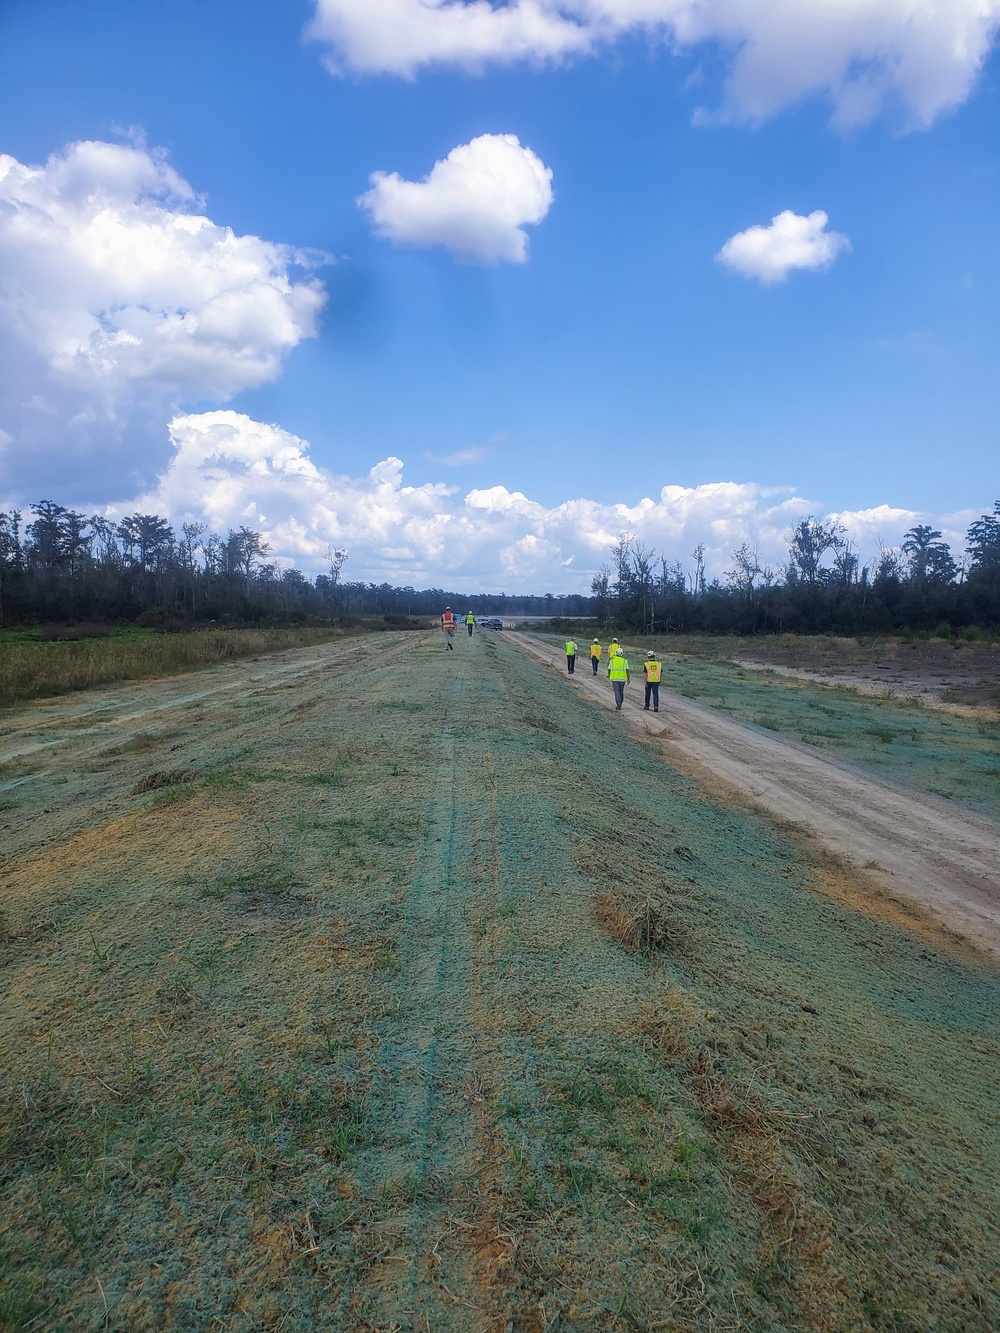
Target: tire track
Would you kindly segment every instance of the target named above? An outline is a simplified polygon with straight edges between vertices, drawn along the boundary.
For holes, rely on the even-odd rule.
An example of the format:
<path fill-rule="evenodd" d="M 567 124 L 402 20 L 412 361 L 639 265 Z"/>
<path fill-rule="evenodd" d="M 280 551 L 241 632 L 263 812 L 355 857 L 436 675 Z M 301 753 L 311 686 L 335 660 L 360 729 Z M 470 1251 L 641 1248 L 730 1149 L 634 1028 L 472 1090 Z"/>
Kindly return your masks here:
<path fill-rule="evenodd" d="M 342 1327 L 386 1326 L 468 1331 L 485 1326 L 488 1311 L 480 1302 L 474 1258 L 461 1240 L 470 1184 L 478 1174 L 482 1152 L 474 1108 L 482 1085 L 477 1036 L 480 1024 L 476 956 L 482 858 L 477 849 L 495 842 L 496 834 L 478 827 L 472 807 L 472 774 L 469 767 L 468 680 L 464 670 L 452 676 L 447 699 L 447 719 L 439 725 L 435 747 L 436 760 L 416 868 L 408 887 L 402 930 L 401 969 L 390 1026 L 382 1038 L 372 1076 L 371 1103 L 381 1122 L 382 1140 L 358 1158 L 353 1175 L 363 1199 L 383 1198 L 389 1215 L 373 1223 L 361 1246 L 376 1252 L 361 1282 L 350 1283 L 342 1295 L 339 1313 Z"/>

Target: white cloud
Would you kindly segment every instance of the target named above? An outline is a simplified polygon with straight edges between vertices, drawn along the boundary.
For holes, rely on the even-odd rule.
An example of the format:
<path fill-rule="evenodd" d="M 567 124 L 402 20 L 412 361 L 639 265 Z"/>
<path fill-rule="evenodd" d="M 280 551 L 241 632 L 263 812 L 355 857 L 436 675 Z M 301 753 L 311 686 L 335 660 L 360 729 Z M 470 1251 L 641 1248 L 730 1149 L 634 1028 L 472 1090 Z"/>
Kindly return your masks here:
<path fill-rule="evenodd" d="M 306 441 L 229 409 L 177 417 L 169 426 L 174 456 L 154 488 L 108 510 L 114 518 L 136 510 L 162 513 L 176 524 L 195 519 L 222 533 L 243 524 L 263 532 L 279 558 L 312 574 L 323 570 L 328 544 L 350 549 L 349 577 L 420 587 L 443 586 L 456 590 L 589 591 L 592 574 L 609 559 L 611 543 L 625 530 L 690 571 L 693 548 L 703 544 L 709 578 L 730 568 L 732 550 L 746 540 L 759 546 L 763 560 L 780 569 L 787 560 L 788 531 L 803 514 L 823 512 L 820 505 L 787 487 L 769 488 L 750 483 L 721 482 L 689 487 L 667 485 L 633 505 L 574 498 L 549 507 L 500 485 L 463 492 L 449 484 L 406 485 L 400 458 L 388 457 L 362 476 L 337 475 L 314 464 Z M 870 559 L 879 538 L 896 545 L 907 528 L 928 517 L 885 505 L 828 516 L 845 524 Z M 933 519 L 960 548 L 964 527 Z"/>
<path fill-rule="evenodd" d="M 528 238 L 522 226 L 541 222 L 552 204 L 551 170 L 514 135 L 485 134 L 453 149 L 444 160 L 436 162 L 429 175 L 419 182 L 405 180 L 396 173 L 375 172 L 371 177 L 372 188 L 356 201 L 371 214 L 376 233 L 395 244 L 422 248 L 441 245 L 460 257 L 488 263 L 505 262 L 522 263 L 527 259 Z"/>
<path fill-rule="evenodd" d="M 782 282 L 793 269 L 824 269 L 830 266 L 839 254 L 851 249 L 847 236 L 826 230 L 828 215 L 820 209 L 804 217 L 786 209 L 773 218 L 769 226 L 756 225 L 731 237 L 716 256 L 718 262 L 742 276 L 756 279 L 766 286 Z"/>
<path fill-rule="evenodd" d="M 388 73 L 411 78 L 424 66 L 455 66 L 475 74 L 490 65 L 557 63 L 605 48 L 624 34 L 642 34 L 678 50 L 690 50 L 709 43 L 729 54 L 729 75 L 723 95 L 723 118 L 758 122 L 807 97 L 823 96 L 833 104 L 834 121 L 844 128 L 866 122 L 888 105 L 897 105 L 909 126 L 926 126 L 968 97 L 1000 25 L 1000 0 L 749 0 L 517 0 L 495 5 L 486 0 L 318 0 L 308 34 L 326 46 L 326 64 L 334 72 Z"/>
<path fill-rule="evenodd" d="M 483 446 L 473 446 L 443 454 L 425 453 L 424 457 L 433 462 L 448 467 L 460 467 L 467 466 L 483 461 L 492 455 L 492 451 Z"/>
<path fill-rule="evenodd" d="M 0 362 L 0 420 L 12 440 L 5 453 L 6 489 L 36 490 L 57 475 L 64 484 L 92 478 L 98 492 L 152 478 L 163 461 L 162 423 L 179 404 L 221 400 L 277 377 L 287 352 L 315 331 L 325 295 L 316 279 L 293 279 L 294 267 L 313 268 L 319 258 L 218 225 L 202 213 L 202 202 L 160 152 L 138 145 L 82 142 L 70 145 L 39 167 L 0 154 Z"/>

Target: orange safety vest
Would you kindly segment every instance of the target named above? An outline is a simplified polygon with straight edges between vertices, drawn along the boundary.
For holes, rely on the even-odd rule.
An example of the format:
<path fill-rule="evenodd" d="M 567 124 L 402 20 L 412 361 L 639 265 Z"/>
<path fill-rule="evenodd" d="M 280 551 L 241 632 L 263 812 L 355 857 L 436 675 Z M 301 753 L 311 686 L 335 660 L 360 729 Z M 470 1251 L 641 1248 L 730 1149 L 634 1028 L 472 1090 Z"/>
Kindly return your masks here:
<path fill-rule="evenodd" d="M 600 644 L 592 644 L 590 650 L 590 657 L 600 660 L 603 651 Z"/>
<path fill-rule="evenodd" d="M 643 670 L 646 681 L 650 683 L 660 683 L 662 676 L 662 663 L 655 660 L 647 660 L 644 664 Z"/>
<path fill-rule="evenodd" d="M 445 628 L 454 627 L 456 623 L 456 619 L 454 613 L 445 611 L 442 616 L 442 626 Z"/>

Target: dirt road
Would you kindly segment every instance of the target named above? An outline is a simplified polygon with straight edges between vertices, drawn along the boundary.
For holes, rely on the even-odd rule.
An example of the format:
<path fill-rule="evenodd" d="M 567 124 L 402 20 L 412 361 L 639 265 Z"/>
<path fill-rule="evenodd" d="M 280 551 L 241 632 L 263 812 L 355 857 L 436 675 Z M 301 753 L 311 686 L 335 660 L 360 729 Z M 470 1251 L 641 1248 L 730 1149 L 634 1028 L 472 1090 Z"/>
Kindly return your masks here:
<path fill-rule="evenodd" d="M 1000 956 L 1000 828 L 937 798 L 896 786 L 798 745 L 741 724 L 663 688 L 659 717 L 642 711 L 641 663 L 636 659 L 623 712 L 630 721 L 643 725 L 664 747 L 665 751 L 719 779 L 770 813 L 800 826 L 871 875 L 888 892 L 911 901 L 978 945 Z M 586 661 L 570 682 L 611 709 L 614 703 L 604 671 L 594 678 Z M 527 635 L 511 634 L 509 638 L 537 659 L 565 672 L 565 658 L 559 649 Z"/>
<path fill-rule="evenodd" d="M 758 812 L 720 799 L 501 635 L 477 633 L 445 653 L 438 634 L 389 633 L 31 705 L 0 720 L 0 1139 L 0 1329 L 273 1330 L 343 1333 L 877 1333 L 990 1333 L 1000 1325 L 1000 1141 L 996 1113 L 998 979 L 981 960 L 848 908 L 827 890 L 839 874 Z"/>

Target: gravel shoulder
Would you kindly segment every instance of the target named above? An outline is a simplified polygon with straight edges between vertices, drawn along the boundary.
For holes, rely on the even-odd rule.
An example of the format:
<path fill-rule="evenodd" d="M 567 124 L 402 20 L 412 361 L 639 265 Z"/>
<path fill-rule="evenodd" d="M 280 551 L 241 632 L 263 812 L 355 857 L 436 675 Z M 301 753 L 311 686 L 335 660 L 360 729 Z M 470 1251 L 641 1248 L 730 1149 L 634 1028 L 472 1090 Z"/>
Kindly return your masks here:
<path fill-rule="evenodd" d="M 661 715 L 654 720 L 641 707 L 642 685 L 634 680 L 626 696 L 625 717 L 643 723 L 669 756 L 675 756 L 718 779 L 772 815 L 806 829 L 832 851 L 848 858 L 886 891 L 914 903 L 980 947 L 1000 957 L 1000 833 L 995 824 L 916 791 L 879 780 L 807 748 L 745 726 L 666 689 L 662 691 Z M 558 648 L 517 633 L 510 638 L 536 658 L 564 671 L 565 658 Z M 588 668 L 571 678 L 574 685 L 611 708 L 614 704 L 604 674 L 592 678 Z"/>

